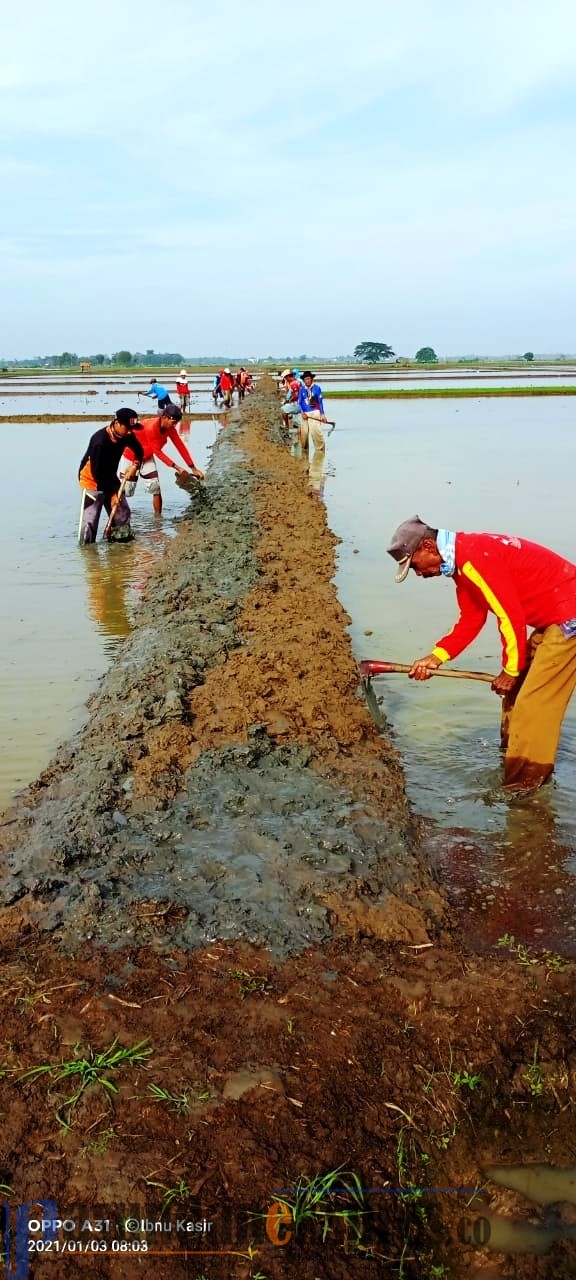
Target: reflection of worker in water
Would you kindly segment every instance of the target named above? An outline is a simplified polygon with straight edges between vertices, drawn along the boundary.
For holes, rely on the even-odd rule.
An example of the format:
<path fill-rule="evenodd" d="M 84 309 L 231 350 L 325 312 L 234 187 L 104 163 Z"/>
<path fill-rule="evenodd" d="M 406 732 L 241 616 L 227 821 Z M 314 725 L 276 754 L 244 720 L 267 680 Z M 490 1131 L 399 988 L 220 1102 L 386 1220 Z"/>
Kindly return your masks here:
<path fill-rule="evenodd" d="M 504 723 L 503 744 L 506 748 L 504 784 L 509 791 L 531 791 L 542 785 L 553 772 L 564 714 L 576 685 L 576 565 L 536 543 L 504 534 L 467 533 L 431 528 L 414 515 L 396 530 L 387 552 L 401 565 L 395 579 L 402 583 L 411 568 L 423 579 L 444 575 L 454 579 L 460 616 L 450 633 L 438 641 L 431 653 L 413 663 L 409 675 L 416 680 L 428 680 L 435 668 L 458 655 L 477 637 L 490 612 L 496 615 L 502 642 L 503 668 L 490 687 L 505 699 L 510 715 L 508 724 Z M 527 627 L 535 628 L 528 641 Z"/>
<path fill-rule="evenodd" d="M 126 607 L 126 590 L 130 582 L 130 577 L 134 570 L 134 561 L 131 555 L 117 553 L 112 549 L 106 549 L 98 545 L 94 550 L 94 554 L 82 558 L 82 563 L 86 566 L 88 593 L 88 607 L 90 616 L 104 635 L 114 639 L 130 634 L 131 626 Z"/>
<path fill-rule="evenodd" d="M 477 943 L 495 945 L 504 934 L 513 934 L 518 941 L 539 949 L 564 950 L 576 910 L 576 876 L 568 870 L 575 852 L 563 839 L 554 809 L 554 792 L 546 791 L 523 801 L 517 798 L 508 804 L 504 828 L 486 835 L 467 831 L 446 830 L 438 834 L 439 851 L 435 859 L 440 875 L 457 910 L 463 913 L 472 949 Z"/>
<path fill-rule="evenodd" d="M 322 499 L 324 495 L 324 491 L 326 470 L 326 459 L 324 450 L 318 448 L 313 454 L 308 467 L 308 486 L 309 490 L 317 494 Z"/>

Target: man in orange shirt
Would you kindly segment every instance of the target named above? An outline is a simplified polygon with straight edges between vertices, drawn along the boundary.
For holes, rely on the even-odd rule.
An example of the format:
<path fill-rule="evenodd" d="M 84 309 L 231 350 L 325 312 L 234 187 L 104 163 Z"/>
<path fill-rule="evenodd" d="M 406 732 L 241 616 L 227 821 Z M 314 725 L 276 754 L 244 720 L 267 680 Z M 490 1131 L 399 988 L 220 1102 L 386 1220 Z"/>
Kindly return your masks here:
<path fill-rule="evenodd" d="M 197 468 L 186 446 L 176 430 L 176 424 L 182 420 L 181 409 L 169 403 L 158 418 L 143 420 L 138 437 L 143 449 L 143 457 L 139 470 L 139 475 L 143 480 L 146 491 L 152 493 L 154 512 L 159 516 L 162 511 L 162 496 L 156 464 L 156 459 L 160 459 L 168 467 L 175 470 L 178 476 L 187 474 L 186 470 L 175 463 L 169 455 L 164 452 L 164 447 L 170 440 L 196 479 L 204 479 L 204 473 Z M 127 447 L 124 454 L 125 469 L 129 469 L 136 459 L 132 449 Z M 126 485 L 125 491 L 130 497 L 134 492 L 138 477 Z"/>

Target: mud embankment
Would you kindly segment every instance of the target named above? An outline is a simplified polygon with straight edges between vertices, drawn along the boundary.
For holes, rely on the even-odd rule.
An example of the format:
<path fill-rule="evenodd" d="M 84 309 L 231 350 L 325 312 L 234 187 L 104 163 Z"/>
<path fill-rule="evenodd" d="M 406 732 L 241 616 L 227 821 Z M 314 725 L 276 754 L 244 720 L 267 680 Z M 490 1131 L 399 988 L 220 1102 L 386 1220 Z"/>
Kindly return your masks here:
<path fill-rule="evenodd" d="M 285 951 L 326 937 L 334 930 L 421 943 L 442 918 L 443 902 L 417 857 L 397 754 L 377 733 L 357 694 L 357 675 L 333 582 L 335 539 L 327 528 L 324 508 L 306 488 L 303 463 L 296 463 L 279 439 L 277 402 L 261 393 L 243 408 L 242 420 L 221 434 L 207 483 L 208 501 L 200 510 L 191 509 L 146 592 L 137 625 L 90 704 L 90 722 L 21 797 L 3 825 L 0 900 L 15 929 L 26 920 L 55 933 L 69 947 L 89 937 L 111 945 L 151 940 L 150 903 L 163 904 L 167 944 L 191 947 L 213 938 L 244 938 Z"/>

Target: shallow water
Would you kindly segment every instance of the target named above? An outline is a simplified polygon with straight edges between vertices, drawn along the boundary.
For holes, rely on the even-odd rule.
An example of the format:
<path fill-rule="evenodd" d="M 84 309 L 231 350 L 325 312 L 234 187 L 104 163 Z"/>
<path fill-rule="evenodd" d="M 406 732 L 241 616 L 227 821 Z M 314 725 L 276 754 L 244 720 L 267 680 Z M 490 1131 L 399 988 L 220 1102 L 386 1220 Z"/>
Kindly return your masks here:
<path fill-rule="evenodd" d="M 0 643 L 3 659 L 0 677 L 0 738 L 4 747 L 0 761 L 0 810 L 13 793 L 31 780 L 48 761 L 57 744 L 84 721 L 86 697 L 111 660 L 120 639 L 129 632 L 144 583 L 175 529 L 175 518 L 187 508 L 188 500 L 163 467 L 164 514 L 161 519 L 153 517 L 151 498 L 142 491 L 131 500 L 137 541 L 125 547 L 97 544 L 81 550 L 76 543 L 80 496 L 75 474 L 88 438 L 99 424 L 3 424 L 4 454 L 10 477 L 0 512 L 0 533 L 3 550 Z M 215 434 L 213 422 L 195 422 L 184 437 L 197 464 L 204 469 Z"/>
<path fill-rule="evenodd" d="M 138 397 L 138 388 L 128 387 L 124 389 L 114 386 L 96 388 L 93 384 L 90 388 L 78 387 L 64 387 L 52 388 L 48 394 L 44 386 L 35 388 L 16 388 L 10 393 L 0 389 L 0 416 L 27 414 L 88 414 L 109 415 L 111 419 L 119 407 L 124 406 L 132 408 L 143 418 L 157 416 L 156 402 L 142 395 Z M 209 390 L 192 389 L 190 406 L 191 412 L 206 412 L 207 417 L 214 405 Z M 178 404 L 178 397 L 174 390 L 172 396 L 174 403 Z"/>
<path fill-rule="evenodd" d="M 322 483 L 331 526 L 341 538 L 337 584 L 341 600 L 352 617 L 351 634 L 355 655 L 407 662 L 430 651 L 436 639 L 448 631 L 456 615 L 453 584 L 446 580 L 419 580 L 412 574 L 403 585 L 394 584 L 394 566 L 384 550 L 396 525 L 415 512 L 435 526 L 515 532 L 576 558 L 573 486 L 576 453 L 575 406 L 570 399 L 505 400 L 452 402 L 346 402 L 334 404 L 337 426 L 327 443 L 327 475 Z M 383 678 L 374 684 L 404 760 L 409 798 L 416 812 L 430 818 L 428 848 L 465 920 L 468 939 L 476 946 L 493 945 L 506 931 L 536 946 L 576 950 L 576 701 L 566 716 L 554 782 L 529 800 L 506 799 L 498 789 L 500 760 L 498 748 L 500 702 L 487 686 L 476 682 L 437 680 L 418 686 L 400 675 Z M 495 621 L 491 618 L 479 638 L 454 665 L 495 672 L 500 669 L 500 647 Z"/>
<path fill-rule="evenodd" d="M 486 375 L 474 379 L 469 377 L 432 375 L 403 377 L 397 375 L 360 381 L 356 379 L 344 380 L 327 377 L 320 381 L 328 399 L 331 390 L 368 392 L 372 390 L 387 390 L 391 391 L 458 388 L 477 389 L 479 395 L 484 391 L 501 387 L 505 388 L 541 386 L 576 386 L 576 376 L 572 374 L 563 375 L 561 379 L 555 376 L 542 374 L 535 376 L 525 374 L 503 375 Z"/>

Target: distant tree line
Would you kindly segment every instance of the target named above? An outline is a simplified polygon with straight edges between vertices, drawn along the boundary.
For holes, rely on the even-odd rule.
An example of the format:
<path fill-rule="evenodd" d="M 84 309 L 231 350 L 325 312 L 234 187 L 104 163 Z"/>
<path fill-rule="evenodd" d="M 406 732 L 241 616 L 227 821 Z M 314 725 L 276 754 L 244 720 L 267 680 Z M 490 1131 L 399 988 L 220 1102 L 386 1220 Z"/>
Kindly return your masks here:
<path fill-rule="evenodd" d="M 131 352 L 126 349 L 110 354 L 99 353 L 79 356 L 76 352 L 65 351 L 59 355 L 37 356 L 20 360 L 0 361 L 4 365 L 9 365 L 13 368 L 25 367 L 30 368 L 66 368 L 75 367 L 84 362 L 88 362 L 94 366 L 147 366 L 151 367 L 158 366 L 182 365 L 184 360 L 182 353 L 166 352 L 159 352 L 149 349 L 145 352 Z"/>

